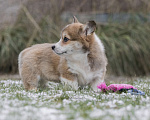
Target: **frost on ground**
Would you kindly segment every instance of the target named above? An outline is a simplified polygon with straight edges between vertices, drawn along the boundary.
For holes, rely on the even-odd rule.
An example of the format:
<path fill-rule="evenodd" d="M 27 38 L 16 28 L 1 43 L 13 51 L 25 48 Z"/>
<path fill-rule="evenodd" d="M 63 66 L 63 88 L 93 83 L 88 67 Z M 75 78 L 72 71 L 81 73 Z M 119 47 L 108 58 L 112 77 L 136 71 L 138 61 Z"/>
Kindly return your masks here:
<path fill-rule="evenodd" d="M 55 120 L 62 119 L 60 120 L 71 119 L 81 120 L 88 119 L 95 119 L 101 120 L 120 119 L 125 120 L 123 119 L 142 120 L 150 120 L 150 79 L 146 79 L 139 79 L 135 80 L 132 84 L 133 85 L 140 90 L 144 91 L 146 94 L 145 96 L 141 96 L 131 95 L 128 93 L 123 93 L 119 94 L 115 93 L 107 93 L 109 94 L 101 93 L 96 93 L 87 87 L 88 88 L 81 89 L 77 91 L 73 91 L 68 88 L 64 87 L 60 84 L 49 83 L 49 89 L 36 91 L 24 91 L 21 81 L 5 80 L 0 80 L 0 120 Z"/>

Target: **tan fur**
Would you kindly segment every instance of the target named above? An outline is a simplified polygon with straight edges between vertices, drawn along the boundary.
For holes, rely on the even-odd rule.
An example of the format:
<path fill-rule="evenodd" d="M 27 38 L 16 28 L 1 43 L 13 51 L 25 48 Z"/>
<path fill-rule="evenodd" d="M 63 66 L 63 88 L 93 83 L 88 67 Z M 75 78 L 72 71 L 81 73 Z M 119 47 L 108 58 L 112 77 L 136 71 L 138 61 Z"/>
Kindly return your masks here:
<path fill-rule="evenodd" d="M 104 78 L 106 70 L 107 61 L 104 50 L 101 47 L 96 40 L 93 26 L 90 28 L 88 28 L 88 25 L 79 23 L 77 19 L 75 17 L 74 23 L 71 24 L 65 27 L 62 31 L 62 35 L 60 41 L 56 44 L 52 44 L 47 43 L 43 44 L 38 44 L 31 47 L 27 48 L 20 53 L 19 56 L 19 72 L 23 82 L 25 89 L 29 90 L 36 89 L 40 85 L 45 88 L 45 83 L 46 81 L 50 81 L 59 82 L 65 79 L 65 82 L 70 83 L 70 85 L 75 82 L 75 84 L 78 84 L 84 86 L 90 84 L 93 89 L 97 89 L 97 85 L 104 80 Z M 80 54 L 84 56 L 85 57 L 87 53 L 87 62 L 85 65 L 83 59 L 79 60 L 73 57 L 78 56 L 80 57 Z M 85 75 L 81 75 L 84 73 L 84 69 L 87 75 L 87 71 L 88 72 L 91 78 L 86 82 Z M 62 49 L 67 49 L 65 50 L 71 49 L 73 50 L 68 51 L 64 51 L 67 53 L 65 53 L 61 55 L 57 55 L 57 53 L 64 52 Z M 73 63 L 78 65 L 79 63 L 79 71 L 78 68 L 73 69 Z M 62 41 L 66 36 L 69 40 L 66 42 Z M 52 47 L 53 46 L 55 45 L 55 48 L 53 52 Z M 99 70 L 101 75 L 98 74 Z M 83 66 L 81 65 L 84 64 Z"/>
<path fill-rule="evenodd" d="M 19 61 L 20 61 L 21 67 L 19 68 L 20 74 L 21 77 L 25 88 L 26 89 L 30 90 L 31 89 L 37 89 L 38 83 L 39 82 L 38 77 L 39 76 L 44 79 L 50 80 L 53 81 L 59 81 L 59 77 L 58 66 L 60 58 L 60 57 L 55 54 L 54 53 L 51 48 L 52 45 L 47 43 L 45 44 L 41 44 L 35 45 L 31 47 L 24 50 L 20 53 L 21 57 Z"/>

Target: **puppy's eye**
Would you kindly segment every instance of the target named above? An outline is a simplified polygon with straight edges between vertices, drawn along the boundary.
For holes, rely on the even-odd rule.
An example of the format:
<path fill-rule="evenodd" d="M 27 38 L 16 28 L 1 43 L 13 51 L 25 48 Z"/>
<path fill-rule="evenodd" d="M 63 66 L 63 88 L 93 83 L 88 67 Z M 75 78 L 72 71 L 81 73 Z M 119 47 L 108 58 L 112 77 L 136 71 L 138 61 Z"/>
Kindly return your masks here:
<path fill-rule="evenodd" d="M 68 37 L 64 37 L 64 40 L 62 41 L 66 42 L 70 39 L 66 38 Z"/>

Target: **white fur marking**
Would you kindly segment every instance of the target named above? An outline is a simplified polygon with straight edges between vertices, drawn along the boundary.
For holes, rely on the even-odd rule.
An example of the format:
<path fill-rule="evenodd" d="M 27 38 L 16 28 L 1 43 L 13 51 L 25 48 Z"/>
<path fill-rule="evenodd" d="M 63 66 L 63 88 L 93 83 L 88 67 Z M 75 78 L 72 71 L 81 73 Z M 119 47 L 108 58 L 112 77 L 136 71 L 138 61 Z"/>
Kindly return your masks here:
<path fill-rule="evenodd" d="M 104 47 L 99 37 L 94 33 L 94 36 L 96 41 L 103 52 L 105 51 Z"/>
<path fill-rule="evenodd" d="M 69 68 L 70 66 L 70 71 L 73 73 L 77 74 L 79 78 L 77 79 L 79 79 L 78 83 L 79 81 L 79 85 L 84 85 L 88 84 L 93 76 L 90 71 L 90 67 L 88 62 L 87 55 L 89 53 L 82 53 L 78 54 L 74 54 L 70 56 L 69 57 L 67 61 Z"/>

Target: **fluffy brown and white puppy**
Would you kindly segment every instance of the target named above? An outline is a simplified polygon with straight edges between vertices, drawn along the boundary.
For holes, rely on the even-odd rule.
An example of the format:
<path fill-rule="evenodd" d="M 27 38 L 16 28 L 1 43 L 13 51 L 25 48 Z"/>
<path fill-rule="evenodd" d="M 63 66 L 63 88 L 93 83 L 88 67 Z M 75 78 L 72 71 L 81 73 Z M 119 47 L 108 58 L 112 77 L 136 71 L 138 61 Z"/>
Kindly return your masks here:
<path fill-rule="evenodd" d="M 95 33 L 96 28 L 96 24 L 94 21 L 90 21 L 85 24 L 83 24 L 79 23 L 76 17 L 75 18 L 74 16 L 73 23 L 66 26 L 62 31 L 60 41 L 55 44 L 51 44 L 47 43 L 43 44 L 38 44 L 31 47 L 27 48 L 20 53 L 19 56 L 19 72 L 24 85 L 25 89 L 29 90 L 36 89 L 40 85 L 44 87 L 46 81 L 53 81 L 57 82 L 61 81 L 62 83 L 73 87 L 73 89 L 77 90 L 78 86 L 82 86 L 89 85 L 93 88 L 93 90 L 97 91 L 97 85 L 103 82 L 104 80 L 106 69 L 107 61 L 103 44 Z"/>

